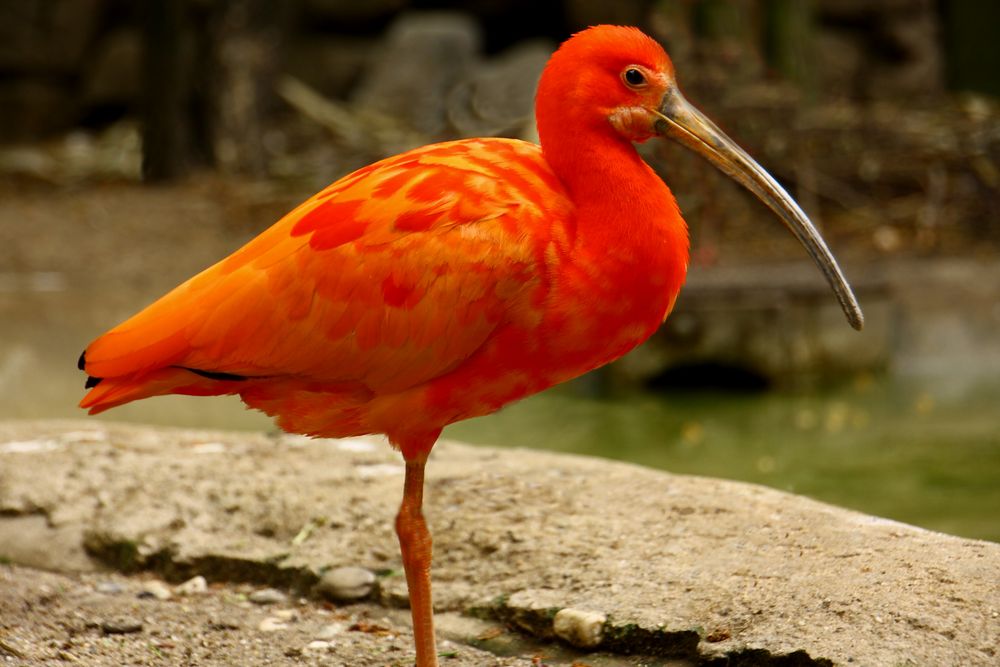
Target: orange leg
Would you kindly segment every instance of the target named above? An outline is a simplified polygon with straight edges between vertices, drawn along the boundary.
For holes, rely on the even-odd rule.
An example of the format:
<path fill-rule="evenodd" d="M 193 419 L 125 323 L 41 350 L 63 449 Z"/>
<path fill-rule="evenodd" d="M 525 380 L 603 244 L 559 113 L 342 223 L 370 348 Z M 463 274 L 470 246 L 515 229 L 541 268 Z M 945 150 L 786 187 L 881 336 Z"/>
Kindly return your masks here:
<path fill-rule="evenodd" d="M 426 454 L 406 461 L 403 498 L 396 520 L 396 530 L 399 541 L 408 587 L 416 651 L 416 667 L 438 667 L 434 629 L 430 572 L 432 553 L 432 539 L 421 511 Z"/>

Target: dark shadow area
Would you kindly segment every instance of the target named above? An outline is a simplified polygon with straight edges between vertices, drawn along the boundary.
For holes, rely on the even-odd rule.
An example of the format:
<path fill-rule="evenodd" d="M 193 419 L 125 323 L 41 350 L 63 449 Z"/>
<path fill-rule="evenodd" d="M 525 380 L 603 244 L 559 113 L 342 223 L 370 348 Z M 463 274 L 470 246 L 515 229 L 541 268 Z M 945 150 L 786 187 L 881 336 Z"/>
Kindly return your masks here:
<path fill-rule="evenodd" d="M 649 379 L 645 384 L 646 390 L 658 392 L 696 391 L 703 392 L 754 393 L 765 392 L 771 388 L 771 381 L 764 375 L 752 369 L 732 364 L 714 361 L 675 365 Z"/>

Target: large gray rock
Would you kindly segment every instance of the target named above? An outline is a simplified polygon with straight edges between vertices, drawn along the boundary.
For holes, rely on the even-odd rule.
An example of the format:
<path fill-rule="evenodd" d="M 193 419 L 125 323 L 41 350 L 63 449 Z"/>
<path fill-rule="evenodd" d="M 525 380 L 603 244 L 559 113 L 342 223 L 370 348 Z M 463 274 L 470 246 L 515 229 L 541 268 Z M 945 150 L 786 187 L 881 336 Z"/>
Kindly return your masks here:
<path fill-rule="evenodd" d="M 609 461 L 528 451 L 494 450 L 441 442 L 428 468 L 426 512 L 435 536 L 435 599 L 438 612 L 465 612 L 502 620 L 544 639 L 569 633 L 552 625 L 559 611 L 567 608 L 607 618 L 602 634 L 588 629 L 601 651 L 673 656 L 693 663 L 714 658 L 787 664 L 942 665 L 996 665 L 1000 618 L 1000 545 L 952 537 L 864 515 L 757 486 L 710 479 L 672 475 Z M 382 598 L 392 601 L 404 596 L 392 523 L 402 484 L 400 458 L 376 437 L 334 441 L 250 434 L 167 430 L 93 422 L 0 423 L 0 525 L 42 515 L 53 531 L 79 530 L 90 556 L 121 568 L 154 568 L 179 581 L 194 574 L 308 590 L 326 568 L 353 565 L 383 573 Z M 9 538 L 0 540 L 0 556 L 22 559 L 26 550 L 11 552 Z M 81 562 L 81 548 L 63 542 L 68 564 Z"/>
<path fill-rule="evenodd" d="M 534 125 L 534 100 L 539 76 L 557 45 L 544 40 L 535 40 L 519 44 L 494 58 L 484 61 L 450 91 L 448 98 L 448 118 L 454 128 L 463 136 L 515 136 L 538 141 Z"/>
<path fill-rule="evenodd" d="M 388 31 L 383 48 L 379 50 L 370 70 L 359 83 L 353 100 L 358 111 L 395 118 L 429 137 L 441 137 L 446 129 L 446 98 L 449 91 L 478 62 L 482 38 L 477 24 L 463 14 L 452 12 L 417 12 L 400 15 Z"/>

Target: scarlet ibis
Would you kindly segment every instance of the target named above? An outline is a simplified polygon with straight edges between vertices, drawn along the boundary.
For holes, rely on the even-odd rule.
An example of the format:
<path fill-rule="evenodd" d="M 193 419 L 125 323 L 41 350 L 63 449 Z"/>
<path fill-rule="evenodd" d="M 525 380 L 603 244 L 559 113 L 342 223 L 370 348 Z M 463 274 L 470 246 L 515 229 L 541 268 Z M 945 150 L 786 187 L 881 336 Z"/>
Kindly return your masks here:
<path fill-rule="evenodd" d="M 239 395 L 246 404 L 272 415 L 286 431 L 325 438 L 384 433 L 405 459 L 404 491 L 396 525 L 409 592 L 418 667 L 436 667 L 430 579 L 431 538 L 421 511 L 425 461 L 445 424 L 494 412 L 504 405 L 611 362 L 649 337 L 670 313 L 688 266 L 688 232 L 671 192 L 637 153 L 633 143 L 666 136 L 699 153 L 766 203 L 798 238 L 826 276 L 851 325 L 860 330 L 863 318 L 855 297 L 825 243 L 798 205 L 765 170 L 681 96 L 669 58 L 658 43 L 633 27 L 597 26 L 574 35 L 553 54 L 539 81 L 536 112 L 540 145 L 502 138 L 465 139 L 426 146 L 372 164 L 334 182 L 230 256 L 197 275 L 91 343 L 79 360 L 90 390 L 79 405 L 94 414 L 133 400 L 162 394 Z"/>

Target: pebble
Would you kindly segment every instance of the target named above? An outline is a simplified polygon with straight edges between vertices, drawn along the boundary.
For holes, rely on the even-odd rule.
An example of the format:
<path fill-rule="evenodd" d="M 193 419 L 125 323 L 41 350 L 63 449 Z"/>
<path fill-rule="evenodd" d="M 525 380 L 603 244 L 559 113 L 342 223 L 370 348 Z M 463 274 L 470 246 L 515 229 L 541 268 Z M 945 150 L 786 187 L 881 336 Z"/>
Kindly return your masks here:
<path fill-rule="evenodd" d="M 281 610 L 277 610 L 273 612 L 273 616 L 277 618 L 282 621 L 289 622 L 293 621 L 297 621 L 299 617 L 298 612 L 292 609 L 285 609 Z"/>
<path fill-rule="evenodd" d="M 332 639 L 345 632 L 347 625 L 340 623 L 325 624 L 316 634 L 317 640 L 331 641 Z"/>
<path fill-rule="evenodd" d="M 154 598 L 158 600 L 168 600 L 172 597 L 172 593 L 170 589 L 164 582 L 157 580 L 151 580 L 144 583 L 138 595 L 141 598 Z"/>
<path fill-rule="evenodd" d="M 316 586 L 316 591 L 331 600 L 343 602 L 359 600 L 368 597 L 372 592 L 376 579 L 375 574 L 364 568 L 349 566 L 336 568 L 325 573 Z"/>
<path fill-rule="evenodd" d="M 4 638 L 0 637 L 0 658 L 4 658 L 4 654 L 8 654 L 11 656 L 23 659 L 29 658 L 28 651 L 12 638 Z"/>
<path fill-rule="evenodd" d="M 278 618 L 272 617 L 267 617 L 260 622 L 258 629 L 263 632 L 271 632 L 283 630 L 288 627 L 286 623 Z"/>
<path fill-rule="evenodd" d="M 130 617 L 118 617 L 106 620 L 101 622 L 101 628 L 104 633 L 110 635 L 135 633 L 141 631 L 143 627 L 142 622 L 137 619 Z"/>
<path fill-rule="evenodd" d="M 304 653 L 317 653 L 326 652 L 333 648 L 333 643 L 322 640 L 314 640 L 305 646 L 302 651 Z"/>
<path fill-rule="evenodd" d="M 122 593 L 125 589 L 124 586 L 119 583 L 111 581 L 101 582 L 96 585 L 95 590 L 100 593 L 110 595 L 114 595 Z"/>
<path fill-rule="evenodd" d="M 288 598 L 286 594 L 278 590 L 271 588 L 265 588 L 253 592 L 247 597 L 251 602 L 262 605 L 277 604 L 286 603 Z"/>
<path fill-rule="evenodd" d="M 236 630 L 241 629 L 242 625 L 235 617 L 225 616 L 218 616 L 210 619 L 207 624 L 208 628 L 214 630 Z"/>
<path fill-rule="evenodd" d="M 179 595 L 194 595 L 203 594 L 208 591 L 207 581 L 203 576 L 198 575 L 176 586 L 174 590 Z"/>
<path fill-rule="evenodd" d="M 593 648 L 598 646 L 603 639 L 603 628 L 607 618 L 605 614 L 598 612 L 568 608 L 558 611 L 553 620 L 553 629 L 556 635 L 571 645 L 583 648 Z"/>

